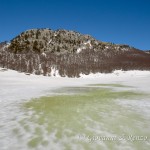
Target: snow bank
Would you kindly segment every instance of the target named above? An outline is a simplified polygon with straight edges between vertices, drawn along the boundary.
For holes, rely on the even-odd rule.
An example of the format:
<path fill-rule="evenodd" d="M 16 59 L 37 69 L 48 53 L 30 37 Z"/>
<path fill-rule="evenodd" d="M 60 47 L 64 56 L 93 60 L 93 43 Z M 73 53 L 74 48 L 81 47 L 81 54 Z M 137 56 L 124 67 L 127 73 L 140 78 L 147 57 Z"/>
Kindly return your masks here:
<path fill-rule="evenodd" d="M 145 76 L 150 75 L 150 71 L 144 71 L 136 70 L 128 71 L 116 70 L 112 73 L 106 73 L 108 74 L 104 73 L 94 73 L 96 74 L 92 73 L 88 74 L 90 75 L 80 74 L 81 79 L 82 78 L 97 78 L 108 77 L 112 78 L 110 77 L 117 77 L 115 76 L 124 77 L 128 77 L 126 78 L 133 76 Z"/>

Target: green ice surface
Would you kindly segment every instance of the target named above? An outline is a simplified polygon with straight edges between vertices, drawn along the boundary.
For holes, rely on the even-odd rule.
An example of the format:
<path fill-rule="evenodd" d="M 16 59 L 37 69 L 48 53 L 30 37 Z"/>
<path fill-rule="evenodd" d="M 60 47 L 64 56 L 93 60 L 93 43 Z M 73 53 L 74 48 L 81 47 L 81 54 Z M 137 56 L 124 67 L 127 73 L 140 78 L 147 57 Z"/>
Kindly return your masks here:
<path fill-rule="evenodd" d="M 144 94 L 127 90 L 123 91 L 114 91 L 110 89 L 98 87 L 71 87 L 57 90 L 62 94 L 60 95 L 54 95 L 37 98 L 23 103 L 22 110 L 24 110 L 26 114 L 27 118 L 23 120 L 19 123 L 24 129 L 25 131 L 30 133 L 31 137 L 27 142 L 28 148 L 37 148 L 42 145 L 42 146 L 47 148 L 52 144 L 48 144 L 52 142 L 54 145 L 60 143 L 64 149 L 71 149 L 74 145 L 86 150 L 95 149 L 103 149 L 107 147 L 107 149 L 120 149 L 121 141 L 104 141 L 97 143 L 95 143 L 92 137 L 97 135 L 98 136 L 103 136 L 114 135 L 118 136 L 127 135 L 145 135 L 150 136 L 150 132 L 146 132 L 150 129 L 149 125 L 150 121 L 144 118 L 132 109 L 124 107 L 118 105 L 116 100 L 131 100 L 131 101 L 135 99 L 140 100 L 144 95 Z M 131 142 L 129 141 L 123 145 L 128 147 L 131 149 L 135 149 L 139 150 L 145 148 L 145 150 L 148 150 L 148 145 L 144 142 Z M 85 138 L 88 140 L 81 140 L 77 137 L 80 135 L 85 135 L 92 138 Z M 106 86 L 121 87 L 125 87 L 122 85 L 110 84 Z M 34 124 L 35 128 L 30 127 L 30 123 Z M 28 112 L 32 112 L 32 115 L 29 115 Z M 50 136 L 54 134 L 55 135 L 53 138 Z"/>

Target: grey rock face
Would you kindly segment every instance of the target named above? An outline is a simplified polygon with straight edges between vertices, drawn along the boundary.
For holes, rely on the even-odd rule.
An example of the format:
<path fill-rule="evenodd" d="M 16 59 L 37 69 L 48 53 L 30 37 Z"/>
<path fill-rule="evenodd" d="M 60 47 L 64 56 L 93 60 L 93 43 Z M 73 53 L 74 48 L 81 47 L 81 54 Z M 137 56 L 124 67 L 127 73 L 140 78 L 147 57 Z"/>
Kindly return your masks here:
<path fill-rule="evenodd" d="M 82 35 L 79 33 L 73 31 L 61 30 L 53 31 L 49 29 L 36 29 L 32 30 L 29 30 L 25 32 L 22 33 L 11 41 L 11 43 L 9 47 L 10 50 L 16 53 L 19 52 L 25 52 L 25 53 L 29 51 L 39 52 L 44 52 L 44 51 L 64 53 L 67 52 L 72 52 L 76 51 L 80 46 L 81 48 L 83 44 L 89 40 L 94 41 L 95 41 L 93 38 L 87 35 Z M 88 48 L 88 45 L 87 46 Z"/>

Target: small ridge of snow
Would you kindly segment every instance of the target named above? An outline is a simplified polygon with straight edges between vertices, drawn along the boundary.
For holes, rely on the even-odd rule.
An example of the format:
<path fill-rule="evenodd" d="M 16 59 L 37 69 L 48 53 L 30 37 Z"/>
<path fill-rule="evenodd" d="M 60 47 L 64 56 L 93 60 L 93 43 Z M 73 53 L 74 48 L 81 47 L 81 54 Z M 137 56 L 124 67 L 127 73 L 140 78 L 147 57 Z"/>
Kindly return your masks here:
<path fill-rule="evenodd" d="M 54 67 L 51 67 L 51 75 L 50 73 L 51 77 L 62 77 L 59 75 L 59 71 Z"/>
<path fill-rule="evenodd" d="M 91 50 L 92 47 L 90 39 L 89 41 L 83 43 L 83 45 L 77 49 L 77 53 L 80 53 L 83 49 L 90 48 Z M 86 46 L 89 45 L 89 47 Z"/>
<path fill-rule="evenodd" d="M 45 57 L 48 56 L 43 52 L 41 55 Z"/>
<path fill-rule="evenodd" d="M 128 48 L 122 48 L 122 51 L 128 51 L 130 49 Z"/>
<path fill-rule="evenodd" d="M 10 43 L 5 43 L 7 44 L 2 47 L 3 52 L 5 49 L 6 47 L 7 49 L 10 45 Z"/>
<path fill-rule="evenodd" d="M 41 72 L 42 73 L 43 73 L 42 66 L 43 65 L 39 64 L 39 69 Z"/>
<path fill-rule="evenodd" d="M 54 33 L 54 36 L 57 36 L 57 33 Z"/>
<path fill-rule="evenodd" d="M 77 49 L 77 53 L 79 53 L 83 50 L 80 48 L 79 48 Z"/>
<path fill-rule="evenodd" d="M 84 45 L 88 45 L 89 43 L 89 48 L 91 49 L 92 48 L 91 41 L 89 39 L 88 41 L 84 43 Z"/>
<path fill-rule="evenodd" d="M 80 53 L 83 49 L 87 49 L 86 48 L 85 46 L 81 46 L 83 47 L 79 47 L 77 50 L 77 53 Z"/>
<path fill-rule="evenodd" d="M 10 46 L 11 43 L 7 43 L 6 47 Z"/>
<path fill-rule="evenodd" d="M 137 76 L 141 77 L 146 75 L 150 75 L 150 71 L 145 71 L 135 70 L 125 71 L 119 70 L 115 70 L 111 73 L 106 73 L 108 74 L 104 73 L 91 73 L 87 75 L 80 73 L 80 78 L 95 78 L 108 77 L 112 78 L 113 77 L 118 77 L 116 76 L 127 78 Z"/>
<path fill-rule="evenodd" d="M 51 38 L 48 43 L 49 45 L 52 41 L 52 40 Z"/>
<path fill-rule="evenodd" d="M 150 54 L 150 52 L 146 52 L 144 53 Z"/>
<path fill-rule="evenodd" d="M 119 49 L 119 46 L 115 46 L 115 48 L 118 52 Z"/>

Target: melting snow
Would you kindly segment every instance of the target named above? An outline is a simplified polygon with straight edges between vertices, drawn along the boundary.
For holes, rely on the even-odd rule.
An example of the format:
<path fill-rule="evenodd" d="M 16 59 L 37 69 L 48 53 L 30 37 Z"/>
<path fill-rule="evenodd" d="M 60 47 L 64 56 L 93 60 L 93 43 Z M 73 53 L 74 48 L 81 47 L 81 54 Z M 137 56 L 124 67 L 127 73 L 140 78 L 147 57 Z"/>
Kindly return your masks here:
<path fill-rule="evenodd" d="M 54 67 L 51 67 L 51 75 L 50 73 L 51 77 L 62 77 L 59 75 L 59 71 Z"/>
<path fill-rule="evenodd" d="M 88 41 L 84 43 L 83 44 L 82 46 L 77 49 L 77 53 L 80 53 L 83 49 L 90 48 L 91 50 L 92 47 L 90 39 L 89 41 Z"/>

